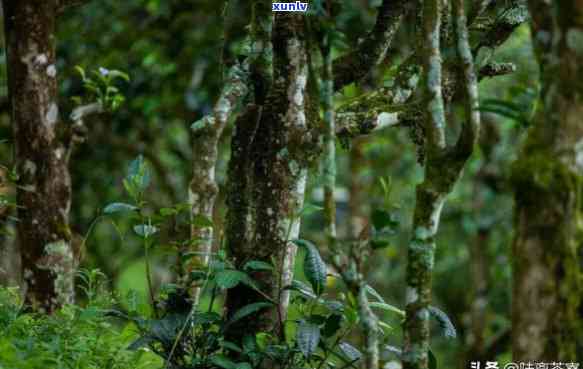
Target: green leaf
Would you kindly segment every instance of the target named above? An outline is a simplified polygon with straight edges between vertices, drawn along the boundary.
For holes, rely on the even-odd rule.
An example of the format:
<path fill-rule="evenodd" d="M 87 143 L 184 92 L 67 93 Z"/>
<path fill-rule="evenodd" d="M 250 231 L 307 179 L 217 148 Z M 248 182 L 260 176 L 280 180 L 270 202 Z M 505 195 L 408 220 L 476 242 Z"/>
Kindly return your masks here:
<path fill-rule="evenodd" d="M 214 312 L 197 312 L 192 315 L 191 320 L 192 325 L 196 325 L 211 324 L 219 322 L 222 319 L 220 315 Z"/>
<path fill-rule="evenodd" d="M 273 270 L 273 266 L 270 264 L 266 262 L 255 260 L 253 260 L 246 263 L 243 268 L 245 270 Z"/>
<path fill-rule="evenodd" d="M 316 204 L 306 203 L 299 213 L 301 215 L 299 216 L 304 216 L 309 215 L 316 212 L 323 210 L 323 207 L 315 205 Z"/>
<path fill-rule="evenodd" d="M 130 187 L 134 187 L 135 190 L 141 191 L 145 190 L 150 183 L 151 177 L 150 171 L 147 164 L 144 159 L 142 155 L 140 155 L 129 164 L 126 179 Z"/>
<path fill-rule="evenodd" d="M 109 70 L 108 76 L 109 75 L 112 79 L 119 78 L 124 80 L 127 82 L 131 81 L 130 80 L 130 78 L 128 74 L 118 70 Z"/>
<path fill-rule="evenodd" d="M 237 369 L 237 364 L 226 357 L 226 356 L 218 354 L 219 355 L 213 355 L 210 360 L 215 365 L 221 368 L 228 369 Z"/>
<path fill-rule="evenodd" d="M 362 353 L 357 349 L 353 346 L 346 342 L 341 342 L 338 346 L 342 352 L 349 360 L 354 361 L 358 360 L 362 357 Z"/>
<path fill-rule="evenodd" d="M 310 299 L 316 299 L 317 297 L 313 291 L 311 287 L 302 282 L 298 280 L 293 280 L 291 285 L 284 287 L 284 289 L 289 290 L 295 291 L 306 297 Z"/>
<path fill-rule="evenodd" d="M 133 227 L 134 232 L 138 235 L 144 238 L 147 238 L 157 233 L 160 230 L 156 227 L 148 224 L 140 224 L 142 225 L 137 225 Z"/>
<path fill-rule="evenodd" d="M 431 369 L 437 369 L 437 360 L 435 356 L 431 350 L 429 350 L 428 353 L 428 368 Z"/>
<path fill-rule="evenodd" d="M 234 287 L 239 284 L 242 280 L 244 278 L 245 274 L 239 271 L 235 270 L 226 269 L 218 272 L 215 277 L 215 281 L 218 286 L 223 289 L 229 289 Z"/>
<path fill-rule="evenodd" d="M 205 216 L 200 214 L 195 214 L 197 215 L 194 215 L 191 221 L 191 224 L 197 227 L 202 228 L 206 228 L 213 227 L 213 222 L 209 218 Z"/>
<path fill-rule="evenodd" d="M 127 350 L 131 351 L 135 351 L 143 347 L 147 346 L 151 343 L 155 342 L 154 338 L 150 336 L 144 336 L 139 338 L 130 344 L 127 348 Z"/>
<path fill-rule="evenodd" d="M 387 311 L 395 313 L 403 317 L 405 316 L 405 312 L 402 310 L 392 305 L 384 303 L 376 302 L 371 302 L 370 305 L 371 308 L 378 308 Z"/>
<path fill-rule="evenodd" d="M 385 345 L 384 348 L 388 354 L 392 354 L 396 356 L 397 358 L 401 359 L 402 357 L 402 349 L 399 348 L 394 346 L 389 345 Z"/>
<path fill-rule="evenodd" d="M 452 322 L 445 312 L 434 306 L 430 306 L 428 310 L 431 316 L 437 321 L 440 328 L 443 334 L 446 338 L 455 339 L 457 335 L 456 329 Z"/>
<path fill-rule="evenodd" d="M 300 322 L 297 329 L 296 336 L 296 340 L 298 347 L 303 354 L 306 358 L 310 357 L 316 350 L 318 346 L 320 339 L 320 326 L 313 324 L 304 322 Z"/>
<path fill-rule="evenodd" d="M 242 353 L 243 351 L 239 346 L 232 342 L 228 341 L 222 341 L 221 344 L 222 347 L 231 351 Z"/>
<path fill-rule="evenodd" d="M 321 295 L 323 292 L 326 284 L 327 274 L 327 267 L 322 259 L 316 246 L 307 240 L 295 240 L 294 243 L 300 247 L 302 247 L 306 250 L 304 262 L 304 273 L 311 285 L 316 295 Z"/>
<path fill-rule="evenodd" d="M 384 210 L 379 209 L 375 209 L 372 213 L 371 218 L 373 226 L 377 229 L 381 230 L 388 227 L 394 229 L 399 225 L 399 221 L 394 213 Z"/>
<path fill-rule="evenodd" d="M 367 284 L 365 287 L 367 293 L 374 297 L 379 301 L 377 302 L 385 303 L 385 301 L 383 298 L 371 285 Z"/>
<path fill-rule="evenodd" d="M 231 318 L 226 325 L 230 325 L 260 310 L 274 306 L 273 303 L 267 302 L 259 302 L 257 303 L 250 304 L 243 307 L 233 314 Z"/>
<path fill-rule="evenodd" d="M 111 214 L 121 212 L 129 212 L 138 210 L 138 207 L 135 206 L 130 204 L 122 203 L 111 203 L 104 208 L 103 212 L 106 214 Z"/>
<path fill-rule="evenodd" d="M 172 208 L 161 208 L 159 211 L 160 215 L 164 217 L 175 215 L 179 212 L 176 209 Z"/>

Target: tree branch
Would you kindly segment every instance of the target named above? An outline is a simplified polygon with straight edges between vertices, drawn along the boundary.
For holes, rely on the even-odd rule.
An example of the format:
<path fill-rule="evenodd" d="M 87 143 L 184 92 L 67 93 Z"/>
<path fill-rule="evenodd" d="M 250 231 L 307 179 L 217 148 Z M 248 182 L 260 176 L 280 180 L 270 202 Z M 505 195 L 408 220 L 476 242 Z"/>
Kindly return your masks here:
<path fill-rule="evenodd" d="M 464 0 L 453 0 L 454 24 L 454 32 L 456 36 L 457 45 L 457 53 L 463 69 L 465 93 L 466 99 L 466 119 L 463 125 L 461 135 L 457 143 L 457 149 L 459 154 L 470 156 L 478 139 L 480 124 L 480 117 L 478 91 L 478 79 L 475 72 L 473 56 L 470 48 L 467 24 L 467 19 L 464 7 Z"/>
<path fill-rule="evenodd" d="M 341 57 L 335 61 L 333 65 L 334 77 L 334 89 L 339 90 L 345 86 L 362 78 L 374 67 L 380 63 L 385 57 L 387 51 L 400 25 L 402 19 L 412 8 L 415 2 L 406 0 L 384 0 L 378 12 L 376 23 L 371 31 L 355 50 Z"/>
<path fill-rule="evenodd" d="M 413 53 L 400 65 L 392 87 L 384 87 L 376 91 L 361 96 L 338 110 L 337 119 L 337 137 L 344 139 L 349 139 L 364 134 L 368 134 L 385 127 L 401 125 L 405 118 L 413 126 L 421 115 L 414 115 L 410 110 L 418 110 L 419 103 L 410 106 L 406 109 L 403 104 L 410 101 L 415 91 L 416 91 L 421 69 L 419 65 L 419 57 L 418 53 Z M 494 48 L 503 44 L 514 30 L 526 20 L 523 13 L 525 9 L 519 2 L 515 1 L 502 12 L 503 16 L 499 17 L 487 27 L 480 38 L 476 41 L 473 53 L 475 55 L 480 48 L 487 45 L 495 45 Z M 487 77 L 494 77 L 513 73 L 516 69 L 513 63 L 505 63 L 489 62 L 480 69 L 478 82 Z M 457 91 L 456 73 L 449 73 L 443 76 L 442 86 L 449 86 L 443 93 L 447 102 Z M 516 18 L 512 21 L 512 13 Z M 405 109 L 410 111 L 405 113 Z"/>

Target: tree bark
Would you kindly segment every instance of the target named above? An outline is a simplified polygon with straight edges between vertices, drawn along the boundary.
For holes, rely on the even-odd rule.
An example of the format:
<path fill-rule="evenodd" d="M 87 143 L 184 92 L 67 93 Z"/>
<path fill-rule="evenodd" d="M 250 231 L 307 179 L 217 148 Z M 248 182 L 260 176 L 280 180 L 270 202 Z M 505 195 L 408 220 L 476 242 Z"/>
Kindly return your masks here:
<path fill-rule="evenodd" d="M 70 246 L 71 236 L 68 220 L 71 198 L 71 183 L 67 164 L 69 151 L 61 139 L 65 131 L 59 118 L 55 47 L 55 25 L 58 5 L 56 0 L 20 0 L 3 2 L 4 8 L 9 92 L 12 108 L 12 120 L 18 175 L 17 201 L 18 207 L 18 240 L 22 254 L 22 271 L 26 292 L 26 301 L 40 310 L 50 313 L 64 303 L 73 302 L 74 257 Z"/>
<path fill-rule="evenodd" d="M 413 219 L 413 233 L 408 249 L 408 260 L 406 272 L 406 318 L 404 324 L 404 346 L 402 360 L 404 369 L 427 369 L 429 361 L 428 353 L 430 345 L 429 314 L 432 286 L 432 276 L 436 244 L 436 237 L 442 210 L 447 196 L 457 182 L 478 138 L 480 121 L 478 107 L 477 80 L 468 38 L 467 22 L 463 0 L 453 0 L 453 20 L 457 43 L 457 52 L 463 76 L 466 100 L 466 119 L 463 123 L 460 136 L 454 146 L 450 147 L 446 144 L 445 117 L 445 95 L 442 91 L 442 61 L 440 48 L 441 30 L 442 4 L 441 0 L 425 0 L 423 4 L 424 86 L 424 96 L 426 104 L 425 119 L 426 148 L 425 179 L 416 189 L 416 201 Z"/>
<path fill-rule="evenodd" d="M 309 61 L 307 51 L 303 15 L 277 13 L 274 20 L 273 41 L 273 83 L 264 101 L 256 96 L 256 101 L 262 104 L 256 129 L 251 122 L 237 122 L 237 130 L 242 129 L 255 133 L 243 140 L 243 136 L 234 141 L 229 176 L 227 243 L 232 260 L 238 267 L 250 260 L 261 260 L 269 263 L 276 262 L 275 268 L 282 271 L 280 280 L 270 271 L 255 272 L 253 276 L 265 294 L 275 301 L 281 298 L 281 305 L 285 306 L 285 294 L 279 295 L 282 286 L 289 284 L 295 249 L 289 241 L 299 235 L 299 221 L 298 214 L 302 207 L 308 167 L 314 160 L 315 135 L 312 129 L 318 117 L 318 96 L 308 72 Z M 276 310 L 275 305 L 233 325 L 228 334 L 231 340 L 238 342 L 246 334 L 253 334 L 259 331 L 273 331 L 280 334 L 280 324 L 285 318 L 285 309 Z M 265 297 L 248 287 L 240 285 L 228 291 L 226 305 L 229 316 L 233 314 L 245 305 L 256 302 L 265 301 Z"/>
<path fill-rule="evenodd" d="M 533 42 L 541 70 L 541 102 L 526 141 L 512 170 L 512 180 L 515 192 L 515 237 L 513 245 L 513 360 L 523 362 L 529 361 L 544 362 L 556 361 L 577 362 L 577 341 L 583 334 L 581 320 L 583 305 L 581 297 L 583 293 L 580 255 L 582 236 L 580 229 L 582 163 L 583 113 L 583 2 L 576 0 L 550 3 L 536 0 L 530 2 Z"/>

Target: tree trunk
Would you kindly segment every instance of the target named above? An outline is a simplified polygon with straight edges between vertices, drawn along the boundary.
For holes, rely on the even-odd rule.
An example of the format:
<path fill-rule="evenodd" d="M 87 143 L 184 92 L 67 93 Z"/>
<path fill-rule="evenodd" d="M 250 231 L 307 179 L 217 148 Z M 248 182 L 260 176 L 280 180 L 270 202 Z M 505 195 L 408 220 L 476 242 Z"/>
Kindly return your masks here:
<path fill-rule="evenodd" d="M 18 175 L 17 203 L 18 207 L 18 239 L 22 255 L 22 266 L 27 302 L 42 311 L 51 312 L 62 304 L 73 301 L 74 258 L 70 245 L 71 234 L 68 221 L 71 198 L 71 183 L 67 166 L 68 152 L 60 137 L 65 132 L 59 119 L 55 50 L 55 25 L 58 5 L 56 0 L 20 0 L 3 2 L 4 7 L 9 93 L 12 106 L 12 120 Z"/>
<path fill-rule="evenodd" d="M 236 123 L 236 133 L 233 140 L 229 176 L 228 214 L 226 236 L 230 255 L 236 266 L 242 266 L 249 260 L 259 260 L 276 264 L 275 268 L 282 271 L 280 280 L 274 273 L 268 271 L 256 272 L 253 277 L 265 294 L 275 301 L 282 299 L 281 305 L 286 306 L 285 295 L 279 295 L 282 286 L 289 283 L 295 250 L 289 241 L 299 235 L 299 221 L 298 214 L 302 207 L 307 175 L 307 168 L 313 159 L 316 135 L 310 130 L 317 118 L 318 110 L 311 107 L 318 103 L 317 90 L 314 94 L 313 81 L 309 75 L 309 61 L 307 53 L 303 15 L 277 13 L 274 20 L 273 41 L 273 83 L 263 102 L 256 89 L 256 101 L 263 106 L 249 106 L 246 113 Z M 230 339 L 236 342 L 245 334 L 253 335 L 259 331 L 273 331 L 280 334 L 280 324 L 285 318 L 285 310 L 272 307 L 236 323 L 229 332 Z M 247 304 L 265 301 L 265 297 L 248 287 L 240 285 L 228 291 L 226 305 L 229 316 Z"/>
<path fill-rule="evenodd" d="M 548 362 L 552 361 L 577 362 L 577 341 L 583 334 L 581 321 L 583 289 L 579 256 L 582 238 L 580 226 L 582 163 L 581 164 L 583 130 L 583 3 L 579 0 L 548 3 L 543 1 L 530 1 L 533 41 L 541 69 L 541 104 L 536 114 L 526 142 L 513 167 L 512 179 L 515 191 L 515 237 L 513 247 L 513 351 L 514 361 Z"/>

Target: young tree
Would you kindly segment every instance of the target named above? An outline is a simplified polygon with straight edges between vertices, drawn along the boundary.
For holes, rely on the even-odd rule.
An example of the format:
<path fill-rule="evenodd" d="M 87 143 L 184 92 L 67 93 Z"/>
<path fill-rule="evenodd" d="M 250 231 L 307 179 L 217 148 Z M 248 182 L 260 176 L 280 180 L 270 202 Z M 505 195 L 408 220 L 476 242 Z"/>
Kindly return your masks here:
<path fill-rule="evenodd" d="M 64 303 L 72 301 L 74 295 L 73 282 L 75 260 L 71 246 L 71 233 L 68 219 L 71 200 L 71 179 L 67 168 L 72 140 L 72 135 L 59 116 L 55 44 L 56 38 L 55 29 L 58 13 L 77 1 L 37 0 L 3 1 L 8 73 L 8 86 L 11 105 L 13 133 L 17 173 L 18 237 L 22 258 L 22 272 L 26 294 L 26 301 L 42 311 L 51 312 Z"/>
<path fill-rule="evenodd" d="M 583 171 L 581 163 L 583 127 L 583 3 L 576 1 L 551 2 L 532 0 L 529 4 L 531 16 L 532 40 L 541 71 L 541 86 L 540 103 L 525 143 L 513 168 L 512 177 L 515 193 L 515 237 L 513 247 L 513 307 L 512 311 L 513 359 L 520 362 L 577 361 L 577 340 L 583 336 L 583 329 L 581 321 L 583 284 L 581 269 L 581 182 Z"/>

